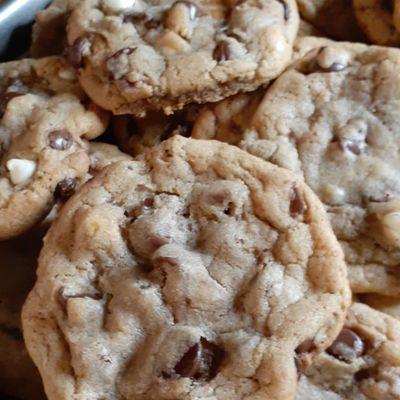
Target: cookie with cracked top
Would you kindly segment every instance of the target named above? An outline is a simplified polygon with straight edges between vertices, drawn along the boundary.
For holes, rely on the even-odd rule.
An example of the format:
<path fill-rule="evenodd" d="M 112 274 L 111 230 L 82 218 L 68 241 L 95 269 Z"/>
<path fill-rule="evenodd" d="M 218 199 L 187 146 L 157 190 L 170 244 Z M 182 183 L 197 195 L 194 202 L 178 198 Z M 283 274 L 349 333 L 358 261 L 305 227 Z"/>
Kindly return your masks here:
<path fill-rule="evenodd" d="M 276 80 L 265 93 L 264 97 L 245 120 L 237 124 L 234 138 L 226 134 L 226 127 L 231 122 L 240 119 L 240 108 L 231 113 L 235 115 L 230 119 L 223 116 L 229 114 L 228 101 L 212 105 L 200 113 L 193 129 L 193 136 L 232 142 L 253 154 L 296 172 L 304 177 L 306 182 L 317 194 L 325 204 L 334 230 L 344 249 L 352 288 L 355 293 L 367 293 L 371 292 L 400 297 L 400 218 L 400 181 L 398 177 L 400 169 L 399 149 L 400 137 L 400 102 L 400 53 L 398 49 L 347 43 L 332 43 L 312 51 Z"/>
<path fill-rule="evenodd" d="M 37 282 L 24 306 L 23 315 L 24 335 L 30 352 L 42 375 L 49 399 L 125 398 L 130 399 L 203 399 L 211 396 L 217 399 L 253 399 L 258 398 L 293 399 L 297 380 L 296 349 L 309 343 L 301 361 L 307 366 L 316 354 L 329 346 L 341 329 L 350 299 L 343 254 L 333 234 L 322 205 L 312 191 L 289 171 L 276 167 L 232 146 L 214 141 L 201 141 L 176 136 L 142 154 L 133 161 L 114 163 L 85 185 L 67 202 L 49 233 L 40 259 Z"/>
<path fill-rule="evenodd" d="M 197 0 L 193 2 L 165 0 L 83 0 L 74 10 L 68 24 L 69 57 L 80 70 L 80 81 L 84 89 L 96 103 L 116 114 L 133 114 L 140 117 L 150 110 L 162 110 L 168 115 L 192 102 L 201 103 L 220 100 L 238 92 L 251 91 L 277 77 L 289 63 L 293 44 L 298 29 L 299 19 L 295 0 L 275 0 L 213 1 Z"/>
<path fill-rule="evenodd" d="M 371 42 L 379 45 L 394 46 L 400 46 L 400 0 L 352 0 L 355 14 L 359 25 Z"/>
<path fill-rule="evenodd" d="M 66 179 L 75 180 L 83 179 L 88 172 L 89 164 L 88 145 L 86 141 L 100 135 L 107 127 L 107 114 L 88 102 L 78 83 L 74 69 L 61 57 L 50 57 L 36 60 L 27 59 L 0 65 L 0 240 L 17 236 L 30 228 L 44 218 L 54 203 L 54 196 L 57 186 Z"/>
<path fill-rule="evenodd" d="M 363 304 L 354 303 L 351 308 L 344 328 L 330 347 L 318 357 L 314 365 L 301 372 L 299 383 L 295 400 L 396 400 L 400 398 L 399 388 L 400 382 L 400 322 L 390 316 L 375 310 Z"/>

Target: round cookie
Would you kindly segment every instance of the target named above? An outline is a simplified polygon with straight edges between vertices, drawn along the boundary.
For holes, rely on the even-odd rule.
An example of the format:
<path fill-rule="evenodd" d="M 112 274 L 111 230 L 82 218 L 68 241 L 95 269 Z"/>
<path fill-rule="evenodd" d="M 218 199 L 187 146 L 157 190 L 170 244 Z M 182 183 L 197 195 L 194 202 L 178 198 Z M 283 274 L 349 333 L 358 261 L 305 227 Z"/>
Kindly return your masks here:
<path fill-rule="evenodd" d="M 21 400 L 41 400 L 45 398 L 40 376 L 35 366 L 29 356 L 23 341 L 20 317 L 21 308 L 26 297 L 33 286 L 35 279 L 36 261 L 40 250 L 45 229 L 41 227 L 31 231 L 16 239 L 0 242 L 0 397 L 12 396 Z"/>
<path fill-rule="evenodd" d="M 400 17 L 400 0 L 353 0 L 353 7 L 359 26 L 371 41 L 372 43 L 389 46 L 398 46 L 400 43 Z"/>
<path fill-rule="evenodd" d="M 175 136 L 143 154 L 134 161 L 114 163 L 89 182 L 65 205 L 47 237 L 40 259 L 37 283 L 24 306 L 23 315 L 24 335 L 30 352 L 42 375 L 49 399 L 175 399 L 293 399 L 297 380 L 295 361 L 296 350 L 305 342 L 314 344 L 300 358 L 307 366 L 316 354 L 329 346 L 342 327 L 350 296 L 342 252 L 332 232 L 323 207 L 310 189 L 289 171 L 278 168 L 232 146 L 214 141 L 201 141 Z"/>
<path fill-rule="evenodd" d="M 194 2 L 168 0 L 161 2 L 157 0 L 83 0 L 73 12 L 68 25 L 69 58 L 80 70 L 80 81 L 84 89 L 96 103 L 116 114 L 133 114 L 142 118 L 148 110 L 162 110 L 168 115 L 192 102 L 201 103 L 219 100 L 242 91 L 251 91 L 277 77 L 290 61 L 293 43 L 298 29 L 299 19 L 295 0 L 245 0 L 238 3 L 233 1 L 227 2 L 198 0 Z"/>
<path fill-rule="evenodd" d="M 91 139 L 99 135 L 105 130 L 107 122 L 106 114 L 87 101 L 78 84 L 73 68 L 61 58 L 51 57 L 38 60 L 27 59 L 0 65 L 0 241 L 19 235 L 40 221 L 48 212 L 54 203 L 54 194 L 58 186 L 64 184 L 67 179 L 82 179 L 87 174 L 89 166 L 88 145 L 84 139 Z"/>
<path fill-rule="evenodd" d="M 351 308 L 343 330 L 330 348 L 319 356 L 315 364 L 304 371 L 299 381 L 296 400 L 398 400 L 400 396 L 399 388 L 400 384 L 400 322 L 390 316 L 372 309 L 364 304 L 354 303 Z"/>
<path fill-rule="evenodd" d="M 323 33 L 335 39 L 340 40 L 357 41 L 355 42 L 365 41 L 365 36 L 359 28 L 352 7 L 351 0 L 297 0 L 299 11 L 302 18 L 310 23 Z"/>
<path fill-rule="evenodd" d="M 400 160 L 398 156 L 400 139 L 400 78 L 400 51 L 396 49 L 345 43 L 333 44 L 311 52 L 292 69 L 281 75 L 269 89 L 244 130 L 236 132 L 235 141 L 241 148 L 304 176 L 306 182 L 326 205 L 334 230 L 344 249 L 352 288 L 355 293 L 375 292 L 392 296 L 400 296 L 400 229 L 397 221 L 400 208 Z M 200 114 L 193 130 L 193 136 L 212 138 L 234 142 L 223 134 L 227 126 L 218 115 L 216 106 L 208 108 L 208 115 Z"/>

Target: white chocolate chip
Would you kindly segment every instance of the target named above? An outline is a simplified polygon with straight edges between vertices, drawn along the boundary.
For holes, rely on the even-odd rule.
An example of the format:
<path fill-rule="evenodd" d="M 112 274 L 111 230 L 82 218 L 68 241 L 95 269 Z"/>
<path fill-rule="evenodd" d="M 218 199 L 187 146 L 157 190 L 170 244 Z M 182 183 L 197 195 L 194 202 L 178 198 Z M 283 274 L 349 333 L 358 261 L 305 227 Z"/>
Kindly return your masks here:
<path fill-rule="evenodd" d="M 124 10 L 132 8 L 135 4 L 135 0 L 103 0 L 103 6 L 113 11 L 124 11 Z"/>
<path fill-rule="evenodd" d="M 65 80 L 72 81 L 76 80 L 76 74 L 74 69 L 72 68 L 62 68 L 58 73 L 58 74 L 60 78 Z"/>
<path fill-rule="evenodd" d="M 346 193 L 344 189 L 340 187 L 330 184 L 328 184 L 324 187 L 322 195 L 322 199 L 326 204 L 335 205 L 339 205 L 343 204 L 346 196 Z"/>
<path fill-rule="evenodd" d="M 400 212 L 396 211 L 397 212 L 392 212 L 381 217 L 381 221 L 383 229 L 384 234 L 391 244 L 396 246 L 400 246 Z"/>
<path fill-rule="evenodd" d="M 34 161 L 23 159 L 10 159 L 6 164 L 8 170 L 9 170 L 12 183 L 17 185 L 23 183 L 27 181 L 32 177 L 35 172 L 36 168 L 36 164 Z"/>

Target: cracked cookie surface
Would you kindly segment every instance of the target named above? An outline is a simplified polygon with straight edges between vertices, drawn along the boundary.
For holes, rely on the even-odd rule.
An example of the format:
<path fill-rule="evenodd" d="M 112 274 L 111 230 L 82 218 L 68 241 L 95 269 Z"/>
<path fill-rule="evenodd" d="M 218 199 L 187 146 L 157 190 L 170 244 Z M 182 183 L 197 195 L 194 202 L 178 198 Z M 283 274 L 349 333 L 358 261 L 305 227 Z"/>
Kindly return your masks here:
<path fill-rule="evenodd" d="M 297 380 L 296 351 L 305 341 L 310 345 L 301 355 L 302 365 L 308 365 L 316 354 L 329 346 L 341 329 L 349 301 L 349 291 L 342 251 L 333 234 L 322 205 L 310 189 L 290 172 L 272 165 L 224 143 L 187 139 L 177 136 L 146 152 L 134 161 L 116 163 L 106 168 L 67 202 L 48 235 L 40 258 L 37 283 L 24 306 L 23 316 L 24 334 L 30 353 L 41 371 L 49 399 L 206 399 L 293 399 Z"/>
<path fill-rule="evenodd" d="M 235 144 L 253 154 L 303 175 L 307 184 L 313 189 L 325 204 L 334 230 L 344 249 L 352 288 L 355 293 L 374 292 L 400 297 L 399 267 L 400 263 L 400 226 L 398 217 L 400 209 L 399 153 L 400 67 L 400 51 L 396 49 L 345 43 L 341 44 L 326 43 L 322 48 L 313 50 L 292 69 L 282 74 L 266 92 L 264 98 L 260 101 L 248 95 L 242 95 L 243 102 L 238 95 L 229 101 L 240 104 L 235 111 L 228 109 L 228 100 L 209 107 L 200 113 L 193 129 L 193 136 L 220 140 Z M 249 101 L 255 101 L 255 110 L 245 116 Z M 232 128 L 227 129 L 228 124 L 235 124 L 235 135 L 228 136 Z"/>
<path fill-rule="evenodd" d="M 78 84 L 74 69 L 60 57 L 50 57 L 38 60 L 27 59 L 0 65 L 0 240 L 19 235 L 43 219 L 54 203 L 54 193 L 58 184 L 67 179 L 81 179 L 87 174 L 89 166 L 88 144 L 85 139 L 91 139 L 101 134 L 106 126 L 106 114 L 87 101 Z"/>
<path fill-rule="evenodd" d="M 344 328 L 331 346 L 317 358 L 316 363 L 311 367 L 305 370 L 299 381 L 298 390 L 295 400 L 400 400 L 400 322 L 386 314 L 377 311 L 363 304 L 354 303 L 349 311 Z"/>
<path fill-rule="evenodd" d="M 164 0 L 117 1 L 113 0 L 83 0 L 74 11 L 69 22 L 68 37 L 70 58 L 80 70 L 80 81 L 86 92 L 101 106 L 118 114 L 133 114 L 143 117 L 148 110 L 157 109 L 169 114 L 191 102 L 202 103 L 219 100 L 242 91 L 251 91 L 277 77 L 290 61 L 293 42 L 296 36 L 299 20 L 295 0 L 276 0 L 210 1 L 200 0 L 192 2 Z"/>

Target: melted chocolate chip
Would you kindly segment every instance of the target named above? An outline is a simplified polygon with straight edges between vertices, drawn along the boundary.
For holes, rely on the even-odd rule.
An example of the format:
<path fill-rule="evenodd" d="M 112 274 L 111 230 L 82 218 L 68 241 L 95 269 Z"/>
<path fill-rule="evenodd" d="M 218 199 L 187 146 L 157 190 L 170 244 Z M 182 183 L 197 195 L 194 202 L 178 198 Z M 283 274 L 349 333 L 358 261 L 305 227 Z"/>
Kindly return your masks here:
<path fill-rule="evenodd" d="M 307 209 L 307 205 L 302 195 L 299 191 L 297 187 L 294 187 L 293 191 L 293 195 L 290 202 L 290 213 L 292 217 L 294 217 L 300 214 L 304 214 L 305 213 Z"/>
<path fill-rule="evenodd" d="M 16 92 L 8 92 L 0 94 L 0 118 L 2 118 L 6 110 L 8 103 L 14 98 L 22 95 L 22 93 Z"/>
<path fill-rule="evenodd" d="M 229 42 L 228 42 L 224 40 L 218 43 L 213 52 L 213 58 L 217 61 L 219 62 L 229 60 L 230 56 L 230 49 Z"/>
<path fill-rule="evenodd" d="M 192 346 L 183 356 L 174 368 L 175 374 L 181 377 L 189 377 L 198 380 L 211 380 L 217 375 L 225 355 L 224 350 L 215 344 L 202 337 L 199 342 Z"/>
<path fill-rule="evenodd" d="M 283 6 L 284 16 L 284 20 L 287 21 L 289 20 L 290 16 L 290 9 L 286 1 L 284 0 L 278 0 L 282 5 Z"/>
<path fill-rule="evenodd" d="M 353 361 L 356 358 L 364 354 L 365 346 L 363 341 L 360 336 L 353 331 L 347 328 L 344 328 L 336 339 L 331 346 L 327 349 L 327 353 L 338 359 L 342 361 L 349 362 Z"/>
<path fill-rule="evenodd" d="M 49 142 L 50 147 L 56 150 L 64 151 L 70 149 L 73 143 L 73 139 L 71 134 L 66 130 L 56 130 L 54 131 L 53 131 L 48 134 Z"/>
<path fill-rule="evenodd" d="M 59 200 L 65 201 L 69 199 L 75 192 L 77 184 L 76 179 L 72 178 L 66 178 L 57 184 L 54 194 L 54 197 Z"/>
<path fill-rule="evenodd" d="M 79 37 L 74 41 L 72 45 L 66 47 L 64 51 L 64 55 L 70 63 L 70 64 L 76 68 L 79 68 L 83 66 L 83 58 L 85 54 L 89 52 L 93 39 L 92 34 L 87 36 L 83 36 Z"/>

